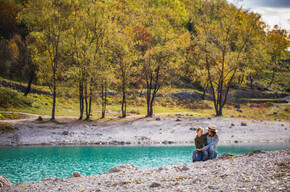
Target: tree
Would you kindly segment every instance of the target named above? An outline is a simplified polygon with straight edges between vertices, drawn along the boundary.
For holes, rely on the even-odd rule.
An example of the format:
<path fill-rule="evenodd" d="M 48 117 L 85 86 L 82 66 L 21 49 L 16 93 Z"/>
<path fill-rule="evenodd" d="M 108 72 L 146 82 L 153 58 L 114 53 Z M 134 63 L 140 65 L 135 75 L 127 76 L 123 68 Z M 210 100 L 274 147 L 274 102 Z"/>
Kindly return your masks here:
<path fill-rule="evenodd" d="M 279 67 L 281 58 L 282 59 L 286 59 L 287 48 L 290 46 L 290 42 L 288 38 L 287 40 L 287 34 L 288 36 L 287 30 L 282 29 L 277 26 L 279 25 L 275 25 L 273 29 L 267 34 L 269 43 L 270 46 L 268 47 L 270 48 L 269 53 L 271 57 L 271 62 L 270 60 L 269 68 L 272 72 L 272 77 L 269 83 L 269 87 L 274 81 L 275 75 Z"/>
<path fill-rule="evenodd" d="M 235 80 L 238 72 L 248 67 L 252 61 L 249 56 L 254 52 L 250 52 L 259 45 L 260 37 L 264 35 L 264 24 L 260 20 L 260 15 L 246 11 L 242 9 L 237 9 L 234 5 L 229 5 L 226 1 L 220 0 L 222 1 L 208 1 L 204 2 L 199 13 L 201 18 L 200 22 L 196 28 L 198 34 L 196 38 L 192 38 L 196 41 L 199 51 L 204 55 L 199 64 L 202 70 L 205 70 L 207 74 L 207 80 L 210 86 L 217 117 L 222 115 L 222 110 L 227 100 L 228 94 L 232 84 Z"/>
<path fill-rule="evenodd" d="M 30 1 L 23 10 L 20 16 L 25 23 L 27 23 L 32 35 L 36 40 L 39 45 L 40 50 L 34 50 L 35 52 L 34 59 L 35 63 L 39 64 L 39 76 L 43 77 L 42 81 L 48 83 L 52 90 L 53 94 L 53 100 L 51 120 L 55 120 L 56 97 L 57 93 L 57 79 L 59 74 L 58 72 L 60 61 L 61 48 L 63 41 L 63 37 L 64 31 L 68 28 L 68 24 L 67 19 L 70 13 L 70 5 L 67 1 L 63 0 L 56 1 L 52 0 L 38 0 L 36 1 Z"/>
<path fill-rule="evenodd" d="M 153 104 L 157 93 L 161 86 L 173 79 L 174 75 L 178 70 L 182 59 L 180 55 L 189 41 L 188 34 L 181 30 L 183 22 L 180 14 L 176 14 L 176 10 L 179 10 L 177 5 L 183 6 L 180 4 L 175 5 L 177 1 L 156 1 L 155 7 L 147 11 L 146 12 L 148 17 L 144 18 L 143 24 L 135 27 L 136 48 L 139 52 L 139 61 L 146 83 L 146 88 L 147 116 L 152 118 L 153 114 Z M 171 8 L 170 3 L 173 3 Z M 179 22 L 173 22 L 175 21 L 181 21 Z"/>

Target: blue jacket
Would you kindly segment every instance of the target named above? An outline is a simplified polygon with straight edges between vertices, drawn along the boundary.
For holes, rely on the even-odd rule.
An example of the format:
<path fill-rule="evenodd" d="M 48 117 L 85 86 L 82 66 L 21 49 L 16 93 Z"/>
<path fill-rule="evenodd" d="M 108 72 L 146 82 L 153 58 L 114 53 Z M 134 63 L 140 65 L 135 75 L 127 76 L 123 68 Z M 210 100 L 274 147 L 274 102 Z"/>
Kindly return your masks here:
<path fill-rule="evenodd" d="M 213 137 L 212 137 L 208 135 L 207 136 L 207 145 L 201 149 L 205 150 L 209 150 L 207 149 L 211 146 L 213 146 L 215 151 L 217 151 L 216 147 L 219 140 L 219 138 L 215 136 Z"/>

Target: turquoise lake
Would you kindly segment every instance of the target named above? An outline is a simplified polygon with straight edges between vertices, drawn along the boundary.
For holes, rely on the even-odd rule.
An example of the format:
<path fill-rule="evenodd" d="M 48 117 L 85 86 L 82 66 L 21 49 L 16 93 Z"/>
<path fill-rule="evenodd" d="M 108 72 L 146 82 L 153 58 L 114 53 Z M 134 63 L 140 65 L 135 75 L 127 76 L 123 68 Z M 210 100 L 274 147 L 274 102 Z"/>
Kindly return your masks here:
<path fill-rule="evenodd" d="M 140 168 L 156 167 L 173 164 L 187 163 L 191 163 L 191 155 L 194 148 L 193 146 L 71 146 L 61 147 L 0 147 L 0 175 L 2 175 L 9 179 L 14 184 L 28 182 L 39 181 L 45 178 L 53 177 L 64 178 L 71 176 L 73 172 L 77 171 L 81 173 L 81 175 L 94 175 L 106 172 L 111 168 L 120 164 L 132 164 Z M 218 146 L 218 153 L 221 154 L 225 152 L 235 154 L 245 154 L 245 153 L 260 149 L 265 150 L 290 149 L 290 143 L 270 143 L 266 144 L 244 145 L 223 145 Z"/>

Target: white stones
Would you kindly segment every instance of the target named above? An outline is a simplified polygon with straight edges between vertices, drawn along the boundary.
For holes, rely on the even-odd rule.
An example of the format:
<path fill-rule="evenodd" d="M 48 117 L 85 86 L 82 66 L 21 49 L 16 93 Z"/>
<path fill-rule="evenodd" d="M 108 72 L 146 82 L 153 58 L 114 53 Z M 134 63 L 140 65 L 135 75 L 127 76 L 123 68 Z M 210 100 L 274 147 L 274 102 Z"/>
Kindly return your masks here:
<path fill-rule="evenodd" d="M 0 188 L 4 187 L 8 187 L 12 186 L 12 183 L 8 180 L 10 179 L 5 178 L 7 177 L 1 176 L 0 177 Z"/>
<path fill-rule="evenodd" d="M 131 171 L 135 171 L 139 170 L 139 168 L 133 165 L 129 164 L 121 164 L 123 165 L 118 165 L 108 170 L 110 171 L 106 172 L 107 173 L 111 173 L 122 172 Z"/>

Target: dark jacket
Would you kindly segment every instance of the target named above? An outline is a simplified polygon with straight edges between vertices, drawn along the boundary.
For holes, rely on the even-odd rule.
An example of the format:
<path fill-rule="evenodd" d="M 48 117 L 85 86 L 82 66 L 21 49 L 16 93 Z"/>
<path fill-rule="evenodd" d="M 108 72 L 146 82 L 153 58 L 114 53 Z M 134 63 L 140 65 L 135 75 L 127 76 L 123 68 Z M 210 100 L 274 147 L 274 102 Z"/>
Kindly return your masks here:
<path fill-rule="evenodd" d="M 207 137 L 208 133 L 203 134 L 201 137 L 198 137 L 196 134 L 195 141 L 195 145 L 197 149 L 200 149 L 207 145 Z"/>

